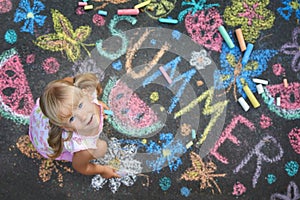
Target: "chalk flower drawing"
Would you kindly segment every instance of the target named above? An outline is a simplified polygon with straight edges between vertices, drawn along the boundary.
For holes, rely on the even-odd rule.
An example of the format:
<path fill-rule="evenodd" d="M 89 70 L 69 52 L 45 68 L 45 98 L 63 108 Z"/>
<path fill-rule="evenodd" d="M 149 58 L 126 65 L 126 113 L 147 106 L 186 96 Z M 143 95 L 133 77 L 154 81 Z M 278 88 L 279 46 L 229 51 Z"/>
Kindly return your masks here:
<path fill-rule="evenodd" d="M 132 186 L 135 182 L 138 174 L 142 172 L 142 167 L 140 161 L 134 160 L 134 156 L 136 155 L 138 146 L 131 144 L 126 145 L 123 147 L 121 147 L 121 143 L 115 138 L 111 138 L 108 145 L 108 150 L 104 157 L 105 158 L 98 159 L 94 161 L 97 164 L 105 165 L 109 165 L 115 168 L 121 176 L 121 178 L 116 178 L 106 179 L 100 176 L 102 175 L 97 175 L 92 178 L 91 186 L 97 190 L 101 189 L 108 181 L 110 190 L 114 193 L 118 190 L 122 183 L 127 186 Z"/>
<path fill-rule="evenodd" d="M 295 182 L 291 181 L 288 186 L 287 190 L 287 194 L 286 195 L 278 193 L 273 194 L 270 199 L 273 200 L 296 200 L 300 199 L 300 195 L 298 187 Z"/>
<path fill-rule="evenodd" d="M 21 151 L 21 153 L 32 159 L 37 159 L 41 161 L 41 163 L 39 167 L 39 176 L 43 182 L 48 182 L 51 178 L 52 174 L 57 174 L 57 180 L 59 184 L 60 187 L 63 187 L 63 175 L 62 170 L 68 172 L 73 173 L 73 169 L 65 165 L 64 166 L 65 161 L 58 161 L 50 159 L 46 159 L 41 156 L 34 147 L 31 142 L 29 138 L 29 135 L 24 135 L 20 137 L 19 137 L 17 142 L 16 144 L 17 148 Z"/>
<path fill-rule="evenodd" d="M 52 33 L 40 36 L 33 42 L 42 49 L 53 51 L 53 52 L 60 51 L 65 51 L 67 56 L 70 61 L 74 62 L 80 58 L 81 54 L 80 46 L 84 48 L 90 57 L 90 53 L 85 46 L 95 46 L 95 44 L 85 44 L 83 43 L 89 36 L 91 32 L 91 28 L 88 26 L 81 26 L 74 30 L 70 21 L 57 10 L 51 9 L 52 16 L 54 25 L 54 29 L 57 33 Z"/>
<path fill-rule="evenodd" d="M 169 133 L 161 133 L 160 136 L 161 146 L 155 142 L 153 141 L 149 141 L 149 145 L 146 147 L 146 151 L 151 154 L 156 156 L 158 158 L 155 160 L 147 160 L 146 163 L 153 171 L 157 171 L 159 173 L 162 168 L 163 168 L 165 163 L 167 162 L 170 170 L 172 171 L 176 171 L 177 169 L 182 163 L 180 156 L 186 152 L 186 148 L 182 143 L 182 142 L 173 138 L 173 134 Z"/>
<path fill-rule="evenodd" d="M 296 18 L 300 20 L 300 5 L 299 1 L 295 0 L 281 0 L 283 5 L 286 7 L 281 7 L 277 8 L 278 13 L 286 20 L 289 20 L 293 12 L 293 10 L 295 10 Z"/>
<path fill-rule="evenodd" d="M 145 13 L 150 17 L 154 19 L 157 19 L 161 17 L 166 17 L 175 7 L 176 1 L 178 0 L 153 0 L 146 6 Z M 145 0 L 139 0 L 140 3 L 144 1 Z"/>
<path fill-rule="evenodd" d="M 269 0 L 232 0 L 232 6 L 226 6 L 224 13 L 224 20 L 227 25 L 231 26 L 236 27 L 240 25 L 243 32 L 244 38 L 247 42 L 254 43 L 259 36 L 261 30 L 266 30 L 272 27 L 275 19 L 274 13 L 269 10 L 265 8 L 269 3 Z"/>
<path fill-rule="evenodd" d="M 207 54 L 206 50 L 202 49 L 202 50 L 199 51 L 201 52 L 197 52 L 193 51 L 192 54 L 190 61 L 190 64 L 196 68 L 198 70 L 205 69 L 205 65 L 206 66 L 211 64 L 211 61 L 209 57 L 207 57 Z"/>
<path fill-rule="evenodd" d="M 217 166 L 211 161 L 204 163 L 199 155 L 194 152 L 191 152 L 190 154 L 192 162 L 192 167 L 188 169 L 182 174 L 181 179 L 183 179 L 187 181 L 200 181 L 200 189 L 212 188 L 211 189 L 212 193 L 214 193 L 214 191 L 213 187 L 215 186 L 220 194 L 222 192 L 221 191 L 217 183 L 214 178 L 221 177 L 223 177 L 227 174 L 215 174 L 213 173 L 217 170 Z"/>
<path fill-rule="evenodd" d="M 233 86 L 234 92 L 234 96 L 237 100 L 237 90 L 244 98 L 248 98 L 243 90 L 243 85 L 247 84 L 251 90 L 251 91 L 256 92 L 256 84 L 251 79 L 255 77 L 259 77 L 268 67 L 268 62 L 273 56 L 277 54 L 277 50 L 254 50 L 250 55 L 248 63 L 244 65 L 241 64 L 242 53 L 237 45 L 230 50 L 227 44 L 223 43 L 222 47 L 222 51 L 220 57 L 220 64 L 222 69 L 214 71 L 214 84 L 216 89 L 227 89 L 226 92 L 229 92 Z"/>
<path fill-rule="evenodd" d="M 300 69 L 300 49 L 299 51 L 300 46 L 298 43 L 298 37 L 300 33 L 300 28 L 298 27 L 297 27 L 293 30 L 292 37 L 292 42 L 288 42 L 284 44 L 281 48 L 281 52 L 282 52 L 285 54 L 294 56 L 292 62 L 292 70 L 296 72 L 298 72 Z"/>
<path fill-rule="evenodd" d="M 192 130 L 191 129 L 191 125 L 186 123 L 183 123 L 181 126 L 181 135 L 186 136 L 190 135 Z"/>
<path fill-rule="evenodd" d="M 20 31 L 23 32 L 27 32 L 32 34 L 33 36 L 34 32 L 34 23 L 35 23 L 39 26 L 43 26 L 46 16 L 42 15 L 39 15 L 40 11 L 43 11 L 45 8 L 44 4 L 41 2 L 37 0 L 34 0 L 33 5 L 33 7 L 30 7 L 30 1 L 28 0 L 21 0 L 19 4 L 19 6 L 16 10 L 14 17 L 14 22 L 18 23 L 19 22 L 24 21 L 24 25 L 22 26 Z"/>

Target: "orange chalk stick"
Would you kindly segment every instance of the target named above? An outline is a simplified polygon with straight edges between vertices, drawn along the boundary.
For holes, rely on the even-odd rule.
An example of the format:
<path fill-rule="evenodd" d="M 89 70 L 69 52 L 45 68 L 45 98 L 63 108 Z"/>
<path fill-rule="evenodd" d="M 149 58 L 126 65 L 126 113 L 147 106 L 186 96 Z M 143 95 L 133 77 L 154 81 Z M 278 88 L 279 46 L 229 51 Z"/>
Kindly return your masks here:
<path fill-rule="evenodd" d="M 243 36 L 242 29 L 240 28 L 236 29 L 235 31 L 239 44 L 240 48 L 242 52 L 246 50 L 246 44 Z"/>

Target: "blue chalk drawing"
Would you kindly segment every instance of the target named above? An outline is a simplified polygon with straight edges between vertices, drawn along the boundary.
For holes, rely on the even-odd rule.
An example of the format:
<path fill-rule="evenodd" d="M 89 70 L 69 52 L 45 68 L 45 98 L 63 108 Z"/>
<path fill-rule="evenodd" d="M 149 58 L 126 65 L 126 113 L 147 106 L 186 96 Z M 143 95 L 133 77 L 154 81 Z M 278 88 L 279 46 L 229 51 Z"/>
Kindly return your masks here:
<path fill-rule="evenodd" d="M 275 175 L 273 174 L 268 174 L 267 176 L 267 180 L 268 184 L 273 184 L 276 180 L 277 179 Z"/>
<path fill-rule="evenodd" d="M 282 0 L 282 4 L 286 7 L 281 7 L 277 8 L 277 11 L 284 19 L 288 21 L 290 18 L 294 10 L 295 10 L 296 18 L 299 19 L 300 19 L 300 6 L 299 1 L 287 0 Z"/>
<path fill-rule="evenodd" d="M 159 180 L 159 184 L 162 190 L 164 191 L 168 190 L 171 186 L 171 179 L 167 177 L 163 177 Z"/>
<path fill-rule="evenodd" d="M 181 36 L 181 33 L 177 30 L 173 30 L 172 33 L 172 37 L 177 40 L 179 40 Z"/>
<path fill-rule="evenodd" d="M 12 44 L 16 43 L 17 39 L 17 35 L 15 31 L 16 30 L 10 29 L 8 30 L 7 30 L 4 36 L 5 41 L 10 44 Z"/>
<path fill-rule="evenodd" d="M 295 176 L 298 172 L 299 168 L 299 164 L 295 161 L 291 161 L 287 162 L 285 166 L 285 170 L 289 176 Z"/>
<path fill-rule="evenodd" d="M 114 62 L 113 61 L 112 66 L 115 70 L 120 71 L 121 70 L 123 66 L 122 67 L 122 62 L 119 60 L 118 60 Z"/>
<path fill-rule="evenodd" d="M 182 196 L 187 197 L 190 195 L 190 189 L 186 187 L 182 187 L 180 191 Z"/>
<path fill-rule="evenodd" d="M 41 2 L 37 0 L 34 0 L 33 3 L 33 7 L 30 7 L 30 1 L 28 0 L 21 0 L 19 4 L 19 6 L 16 10 L 14 17 L 14 22 L 18 23 L 19 22 L 24 21 L 24 25 L 22 26 L 20 31 L 23 32 L 27 32 L 32 34 L 33 36 L 34 32 L 34 23 L 36 23 L 40 27 L 44 25 L 44 22 L 46 18 L 47 17 L 43 15 L 39 15 L 40 11 L 43 11 L 45 8 L 44 4 Z"/>

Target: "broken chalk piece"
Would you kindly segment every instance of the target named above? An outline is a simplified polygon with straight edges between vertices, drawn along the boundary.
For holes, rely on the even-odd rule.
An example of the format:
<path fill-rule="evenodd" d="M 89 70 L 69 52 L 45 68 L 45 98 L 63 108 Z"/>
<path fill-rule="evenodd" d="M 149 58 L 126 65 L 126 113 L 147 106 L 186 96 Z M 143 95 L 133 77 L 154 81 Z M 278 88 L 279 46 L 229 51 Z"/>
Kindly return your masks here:
<path fill-rule="evenodd" d="M 88 5 L 87 2 L 78 2 L 78 6 L 84 6 Z"/>
<path fill-rule="evenodd" d="M 93 5 L 86 5 L 85 7 L 84 5 L 84 10 L 92 10 L 93 9 Z"/>
<path fill-rule="evenodd" d="M 254 108 L 256 108 L 260 106 L 260 104 L 252 92 L 248 86 L 249 85 L 245 85 L 243 88 L 243 89 L 250 101 Z"/>
<path fill-rule="evenodd" d="M 276 97 L 276 105 L 279 106 L 280 106 L 281 103 L 280 98 L 281 97 Z"/>
<path fill-rule="evenodd" d="M 257 86 L 256 84 L 256 87 L 258 94 L 262 94 L 264 92 L 264 88 L 263 88 L 262 84 L 258 84 Z"/>
<path fill-rule="evenodd" d="M 242 31 L 242 29 L 240 28 L 236 29 L 235 31 L 239 44 L 240 48 L 242 52 L 246 50 L 246 46 Z"/>
<path fill-rule="evenodd" d="M 188 149 L 193 145 L 193 141 L 188 142 L 186 145 L 187 150 Z"/>
<path fill-rule="evenodd" d="M 118 9 L 117 12 L 118 15 L 138 15 L 139 13 L 139 9 Z"/>
<path fill-rule="evenodd" d="M 229 47 L 230 48 L 234 48 L 234 46 L 235 46 L 226 30 L 224 26 L 222 26 L 222 25 L 218 27 L 218 29 L 222 36 L 225 41 Z"/>
<path fill-rule="evenodd" d="M 98 14 L 100 15 L 107 16 L 107 11 L 102 10 L 98 10 Z"/>
<path fill-rule="evenodd" d="M 151 3 L 151 0 L 147 0 L 147 1 L 140 3 L 134 6 L 135 9 L 138 9 L 146 6 Z"/>
<path fill-rule="evenodd" d="M 169 76 L 166 72 L 163 67 L 159 67 L 159 69 L 169 84 L 173 83 L 172 82 L 171 78 Z"/>
<path fill-rule="evenodd" d="M 177 19 L 165 18 L 159 18 L 158 21 L 162 23 L 177 24 L 178 22 L 178 20 Z"/>
<path fill-rule="evenodd" d="M 192 139 L 196 139 L 196 132 L 193 128 L 191 133 L 192 135 Z"/>
<path fill-rule="evenodd" d="M 255 78 L 254 78 L 251 80 L 255 83 L 259 84 L 268 85 L 268 81 L 266 80 Z"/>
<path fill-rule="evenodd" d="M 244 54 L 241 62 L 243 66 L 247 64 L 251 54 L 254 47 L 254 45 L 250 43 L 248 43 L 247 46 L 246 50 Z"/>
<path fill-rule="evenodd" d="M 245 111 L 247 112 L 248 111 L 250 107 L 248 103 L 247 103 L 243 97 L 240 97 L 238 100 L 238 101 L 244 110 Z"/>
<path fill-rule="evenodd" d="M 109 110 L 104 110 L 104 114 L 111 115 L 115 114 L 112 112 L 114 111 Z"/>

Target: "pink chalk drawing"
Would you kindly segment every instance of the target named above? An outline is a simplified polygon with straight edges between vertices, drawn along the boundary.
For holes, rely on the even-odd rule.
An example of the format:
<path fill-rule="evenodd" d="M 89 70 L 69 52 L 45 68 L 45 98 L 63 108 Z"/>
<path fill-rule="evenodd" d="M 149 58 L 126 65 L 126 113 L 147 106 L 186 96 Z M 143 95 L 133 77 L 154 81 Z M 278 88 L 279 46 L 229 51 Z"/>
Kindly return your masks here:
<path fill-rule="evenodd" d="M 252 131 L 256 130 L 254 124 L 247 119 L 240 115 L 234 117 L 221 134 L 220 138 L 218 140 L 213 148 L 210 152 L 210 154 L 220 161 L 225 164 L 227 164 L 229 163 L 227 158 L 223 156 L 219 153 L 217 151 L 220 146 L 228 139 L 229 140 L 235 144 L 239 146 L 240 142 L 233 134 L 232 136 L 232 131 L 236 128 L 238 124 L 242 124 L 244 125 Z"/>
<path fill-rule="evenodd" d="M 242 183 L 238 182 L 236 182 L 233 187 L 233 191 L 232 194 L 236 196 L 240 196 L 245 193 L 247 189 L 246 188 Z"/>
<path fill-rule="evenodd" d="M 268 85 L 265 87 L 265 91 L 262 95 L 263 101 L 267 104 L 269 109 L 274 112 L 281 117 L 292 120 L 293 119 L 299 119 L 300 117 L 300 94 L 299 90 L 300 86 L 300 83 L 296 82 L 290 82 L 287 88 L 284 87 L 283 83 L 274 85 Z M 277 105 L 275 101 L 276 97 L 280 97 L 280 105 Z"/>
<path fill-rule="evenodd" d="M 119 132 L 129 136 L 142 137 L 149 136 L 149 134 L 152 134 L 161 129 L 164 125 L 160 121 L 156 114 L 143 100 L 138 97 L 138 95 L 123 82 L 118 80 L 115 84 L 111 82 L 107 83 L 105 88 L 110 91 L 110 92 L 107 100 L 103 99 L 103 101 L 107 103 L 113 113 L 113 116 L 109 117 L 108 120 L 114 127 Z M 109 90 L 107 88 L 111 87 Z M 107 92 L 105 90 L 104 94 Z"/>
<path fill-rule="evenodd" d="M 185 26 L 188 33 L 191 36 L 192 40 L 201 45 L 202 45 L 208 49 L 220 52 L 221 50 L 222 43 L 223 39 L 218 30 L 218 28 L 223 22 L 221 17 L 217 9 L 213 8 L 205 10 L 199 11 L 198 11 L 193 15 L 190 13 L 186 15 L 185 20 Z"/>
<path fill-rule="evenodd" d="M 0 14 L 3 14 L 9 12 L 12 8 L 12 4 L 11 0 L 0 0 Z"/>
<path fill-rule="evenodd" d="M 289 132 L 288 136 L 290 143 L 292 147 L 297 154 L 300 154 L 300 128 L 294 128 Z"/>
<path fill-rule="evenodd" d="M 98 14 L 94 14 L 92 19 L 93 23 L 97 26 L 101 26 L 105 25 L 105 18 L 102 16 Z"/>
<path fill-rule="evenodd" d="M 35 62 L 35 54 L 29 54 L 31 55 L 27 55 L 26 59 L 26 63 L 29 64 L 31 64 Z"/>
<path fill-rule="evenodd" d="M 262 113 L 260 120 L 260 127 L 263 129 L 265 129 L 271 126 L 272 124 L 272 119 L 268 117 L 263 114 Z"/>
<path fill-rule="evenodd" d="M 42 62 L 43 69 L 44 69 L 46 73 L 51 74 L 52 74 L 56 73 L 59 69 L 60 65 L 56 59 L 57 58 L 52 57 L 48 57 L 50 58 L 45 59 L 43 63 Z"/>
<path fill-rule="evenodd" d="M 276 76 L 280 76 L 281 75 L 285 72 L 285 68 L 283 68 L 281 64 L 277 63 L 278 64 L 274 64 L 272 67 L 273 72 Z"/>
<path fill-rule="evenodd" d="M 14 48 L 3 52 L 0 56 L 0 109 L 0 114 L 5 118 L 10 119 L 17 123 L 22 124 L 29 124 L 29 116 L 34 104 L 33 96 L 29 87 L 27 79 L 25 74 L 17 51 Z"/>

